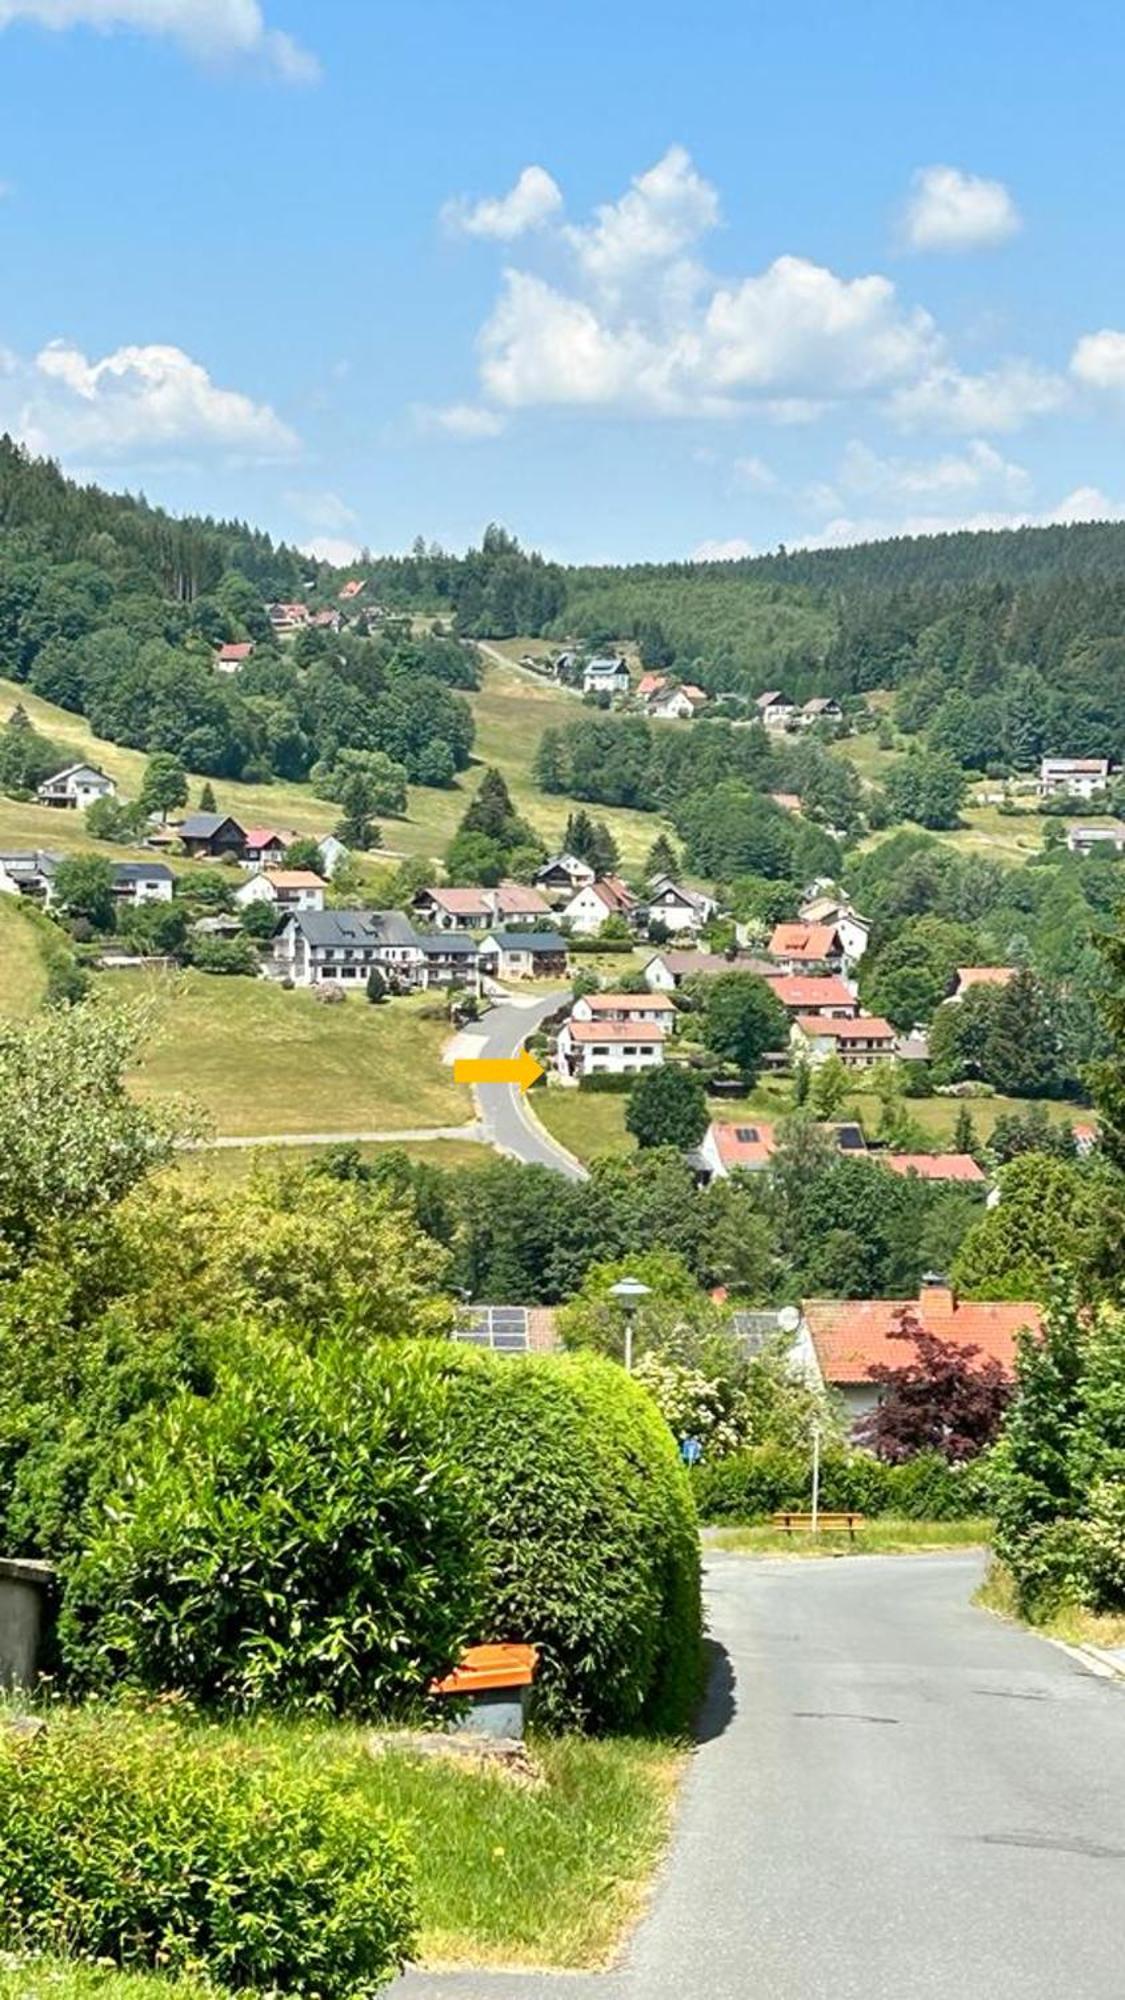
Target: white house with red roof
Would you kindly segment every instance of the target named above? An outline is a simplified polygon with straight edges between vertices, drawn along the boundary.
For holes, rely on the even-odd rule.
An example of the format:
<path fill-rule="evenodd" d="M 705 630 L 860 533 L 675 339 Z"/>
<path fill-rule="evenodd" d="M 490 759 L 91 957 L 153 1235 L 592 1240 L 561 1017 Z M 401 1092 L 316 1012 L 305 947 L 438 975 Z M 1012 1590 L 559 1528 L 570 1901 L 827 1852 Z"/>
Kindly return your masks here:
<path fill-rule="evenodd" d="M 678 686 L 662 688 L 649 697 L 646 704 L 649 715 L 654 719 L 669 720 L 691 720 L 697 711 L 706 705 L 708 697 L 704 690 L 693 684 L 683 684 Z"/>
<path fill-rule="evenodd" d="M 984 1187 L 988 1178 L 972 1155 L 962 1153 L 928 1154 L 922 1153 L 884 1153 L 877 1156 L 881 1163 L 895 1173 L 903 1177 L 915 1176 L 928 1182 Z"/>
<path fill-rule="evenodd" d="M 936 1337 L 962 1347 L 978 1349 L 981 1360 L 994 1359 L 1011 1375 L 1015 1364 L 1017 1335 L 1025 1329 L 1037 1335 L 1042 1331 L 1041 1309 L 1032 1302 L 963 1302 L 943 1280 L 924 1281 L 917 1299 L 842 1300 L 812 1299 L 803 1301 L 793 1355 L 794 1364 L 815 1382 L 840 1396 L 853 1422 L 869 1412 L 879 1400 L 880 1390 L 870 1371 L 877 1366 L 899 1367 L 911 1357 L 910 1345 L 894 1335 L 910 1315 Z"/>
<path fill-rule="evenodd" d="M 218 648 L 214 657 L 214 664 L 216 671 L 229 675 L 237 673 L 255 651 L 254 641 L 224 643 Z"/>
<path fill-rule="evenodd" d="M 556 1063 L 560 1077 L 568 1083 L 597 1074 L 634 1075 L 662 1065 L 664 1057 L 665 1028 L 657 1021 L 631 1021 L 608 1019 L 583 1020 L 572 1015 L 561 1027 L 556 1042 Z"/>
<path fill-rule="evenodd" d="M 300 910 L 324 911 L 326 884 L 320 876 L 311 870 L 290 870 L 267 868 L 255 871 L 235 893 L 234 900 L 241 908 L 260 903 L 270 905 L 279 911 Z"/>
<path fill-rule="evenodd" d="M 735 1171 L 759 1172 L 767 1167 L 776 1149 L 776 1132 L 772 1123 L 755 1120 L 734 1122 L 712 1121 L 698 1149 L 699 1159 L 711 1179 L 726 1179 Z"/>
<path fill-rule="evenodd" d="M 816 972 L 842 972 L 846 955 L 838 926 L 832 923 L 818 924 L 799 921 L 780 923 L 774 927 L 767 952 L 779 972 L 794 974 Z"/>
<path fill-rule="evenodd" d="M 610 916 L 631 919 L 638 906 L 638 900 L 619 877 L 607 876 L 583 886 L 564 904 L 559 914 L 578 935 L 596 936 Z"/>
<path fill-rule="evenodd" d="M 302 629 L 310 623 L 311 615 L 308 605 L 301 602 L 275 602 L 267 606 L 267 615 L 274 632 L 280 636 L 290 634 Z"/>
<path fill-rule="evenodd" d="M 859 1012 L 858 1000 L 840 975 L 771 974 L 766 976 L 766 982 L 792 1019 L 804 1015 L 843 1019 L 854 1018 Z"/>
<path fill-rule="evenodd" d="M 657 1022 L 670 1035 L 675 1025 L 676 1008 L 667 995 L 659 992 L 630 993 L 604 992 L 584 995 L 574 1001 L 571 1016 L 571 1020 L 592 1021 Z"/>
<path fill-rule="evenodd" d="M 242 865 L 249 869 L 279 868 L 283 862 L 288 849 L 299 838 L 295 831 L 274 826 L 256 826 L 245 829 L 245 844 Z"/>
<path fill-rule="evenodd" d="M 444 930 L 486 930 L 503 923 L 537 920 L 551 915 L 551 905 L 537 888 L 503 879 L 496 887 L 430 887 L 421 889 L 415 896 L 413 906 L 423 919 Z"/>
<path fill-rule="evenodd" d="M 791 1029 L 791 1044 L 795 1055 L 816 1066 L 835 1055 L 849 1068 L 863 1068 L 870 1064 L 894 1059 L 896 1052 L 896 1037 L 894 1029 L 885 1019 L 861 1014 L 844 1019 L 804 1014 L 794 1019 Z"/>
<path fill-rule="evenodd" d="M 1007 986 L 1016 976 L 1016 968 L 997 966 L 971 966 L 957 968 L 954 991 L 950 997 L 953 1001 L 960 1002 L 967 992 L 976 987 L 987 985 L 1001 987 Z"/>

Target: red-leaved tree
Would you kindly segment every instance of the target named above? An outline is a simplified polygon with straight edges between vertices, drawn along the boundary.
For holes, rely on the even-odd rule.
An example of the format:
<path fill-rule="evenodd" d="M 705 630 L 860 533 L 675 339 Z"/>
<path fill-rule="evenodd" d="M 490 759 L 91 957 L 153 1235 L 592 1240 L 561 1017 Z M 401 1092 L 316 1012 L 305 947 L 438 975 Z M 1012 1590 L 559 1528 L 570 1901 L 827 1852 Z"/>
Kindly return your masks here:
<path fill-rule="evenodd" d="M 884 1363 L 873 1366 L 869 1376 L 882 1390 L 878 1405 L 856 1426 L 856 1439 L 886 1462 L 899 1463 L 924 1451 L 937 1452 L 952 1463 L 975 1458 L 995 1440 L 1013 1389 L 1012 1381 L 995 1357 L 981 1358 L 982 1350 L 976 1345 L 960 1346 L 929 1331 L 909 1305 L 898 1312 L 888 1338 L 910 1343 L 912 1351 L 897 1367 Z"/>

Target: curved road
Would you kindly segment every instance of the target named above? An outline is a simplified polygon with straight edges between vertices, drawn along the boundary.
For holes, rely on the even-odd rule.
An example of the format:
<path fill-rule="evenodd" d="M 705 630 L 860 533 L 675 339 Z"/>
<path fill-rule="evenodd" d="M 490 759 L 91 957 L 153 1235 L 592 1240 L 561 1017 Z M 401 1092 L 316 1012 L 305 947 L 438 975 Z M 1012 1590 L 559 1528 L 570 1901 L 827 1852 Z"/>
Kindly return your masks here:
<path fill-rule="evenodd" d="M 408 2000 L 863 2000 L 1120 2000 L 1125 1987 L 1125 1684 L 1095 1677 L 1065 1650 L 972 1608 L 981 1557 L 960 1553 L 936 1557 L 760 1560 L 715 1553 L 706 1564 L 716 1666 L 671 1850 L 652 1905 L 620 1967 L 601 1978 L 523 1974 L 410 1974 L 397 1990 Z"/>
<path fill-rule="evenodd" d="M 517 1085 L 492 1084 L 476 1086 L 475 1094 L 487 1138 L 501 1151 L 525 1163 L 547 1166 L 571 1179 L 586 1179 L 585 1169 L 547 1134 L 528 1110 Z M 466 1044 L 471 1036 L 475 1056 L 515 1058 L 526 1038 L 569 997 L 566 988 L 551 994 L 529 1003 L 504 1002 L 492 1008 L 464 1038 Z"/>

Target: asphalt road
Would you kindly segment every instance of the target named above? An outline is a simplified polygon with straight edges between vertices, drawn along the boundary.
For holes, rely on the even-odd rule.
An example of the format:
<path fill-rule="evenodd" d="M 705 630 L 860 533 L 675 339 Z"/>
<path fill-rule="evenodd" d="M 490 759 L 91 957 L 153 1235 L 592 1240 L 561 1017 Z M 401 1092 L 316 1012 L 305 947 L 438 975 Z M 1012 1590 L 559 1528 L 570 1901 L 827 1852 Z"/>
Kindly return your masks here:
<path fill-rule="evenodd" d="M 545 1165 L 572 1179 L 585 1179 L 585 1171 L 554 1141 L 528 1112 L 518 1086 L 502 1084 L 477 1085 L 476 1094 L 482 1121 L 489 1140 L 503 1151 L 528 1164 Z M 567 998 L 564 988 L 529 1005 L 500 1005 L 489 1010 L 473 1032 L 484 1036 L 483 1045 L 474 1052 L 486 1057 L 516 1057 L 525 1039 Z"/>
<path fill-rule="evenodd" d="M 411 1976 L 402 1988 L 417 2000 L 823 2000 L 1121 2000 L 1125 1993 L 1125 1686 L 1093 1677 L 1065 1652 L 971 1608 L 978 1558 L 749 1560 L 717 1555 L 708 1564 L 712 1628 L 719 1650 L 700 1746 L 687 1782 L 675 1840 L 652 1907 L 622 1968 L 601 1979 L 484 1975 Z"/>

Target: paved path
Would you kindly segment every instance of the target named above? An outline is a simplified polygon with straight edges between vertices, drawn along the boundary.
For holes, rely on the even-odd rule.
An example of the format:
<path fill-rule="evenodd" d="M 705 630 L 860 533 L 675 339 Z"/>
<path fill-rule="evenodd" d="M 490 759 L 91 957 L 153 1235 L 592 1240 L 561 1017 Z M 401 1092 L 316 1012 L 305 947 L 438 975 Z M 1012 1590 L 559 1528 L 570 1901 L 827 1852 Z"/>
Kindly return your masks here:
<path fill-rule="evenodd" d="M 572 1179 L 585 1179 L 585 1169 L 547 1133 L 528 1108 L 517 1085 L 493 1084 L 476 1086 L 475 1094 L 487 1137 L 501 1151 L 525 1163 L 545 1165 Z M 569 997 L 565 988 L 534 1001 L 513 1001 L 490 1010 L 473 1029 L 474 1054 L 490 1057 L 515 1057 L 526 1038 Z"/>
<path fill-rule="evenodd" d="M 1065 1652 L 970 1607 L 980 1559 L 957 1556 L 756 1561 L 716 1554 L 707 1561 L 712 1628 L 721 1647 L 699 1750 L 688 1778 L 671 1859 L 624 1967 L 603 1977 L 411 1974 L 396 1990 L 404 2000 L 745 2000 L 1121 2000 L 1125 1992 L 1125 1686 L 1091 1676 Z"/>

